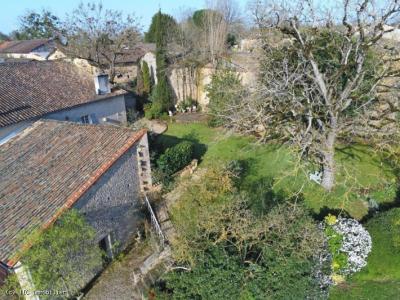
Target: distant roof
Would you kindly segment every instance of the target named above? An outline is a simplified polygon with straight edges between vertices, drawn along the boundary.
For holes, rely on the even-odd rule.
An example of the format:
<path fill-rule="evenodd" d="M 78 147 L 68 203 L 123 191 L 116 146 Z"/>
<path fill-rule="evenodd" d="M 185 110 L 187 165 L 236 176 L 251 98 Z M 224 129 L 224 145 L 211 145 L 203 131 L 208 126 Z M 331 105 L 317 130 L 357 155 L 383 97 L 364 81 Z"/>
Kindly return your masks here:
<path fill-rule="evenodd" d="M 0 53 L 11 53 L 26 54 L 31 52 L 35 49 L 48 43 L 52 41 L 48 39 L 35 39 L 33 40 L 25 40 L 11 41 L 7 41 L 0 43 Z"/>
<path fill-rule="evenodd" d="M 2 127 L 47 114 L 48 113 L 106 98 L 125 93 L 120 90 L 113 91 L 111 94 L 101 95 L 96 95 L 93 77 L 76 66 L 71 63 L 63 61 L 34 61 L 30 62 L 6 62 L 0 64 L 0 127 Z"/>
<path fill-rule="evenodd" d="M 21 233 L 28 234 L 37 228 L 45 228 L 55 221 L 61 212 L 71 207 L 113 164 L 147 132 L 143 130 L 135 132 L 130 129 L 107 125 L 91 125 L 47 120 L 36 122 L 30 127 L 0 147 L 0 201 L 1 205 L 0 216 L 0 261 L 12 267 L 16 262 L 16 254 L 21 248 L 28 246 L 21 241 Z"/>
<path fill-rule="evenodd" d="M 156 48 L 156 45 L 152 43 L 141 43 L 132 49 L 126 49 L 122 51 L 118 54 L 116 62 L 119 63 L 132 63 L 136 62 L 147 53 L 150 52 L 154 52 Z"/>

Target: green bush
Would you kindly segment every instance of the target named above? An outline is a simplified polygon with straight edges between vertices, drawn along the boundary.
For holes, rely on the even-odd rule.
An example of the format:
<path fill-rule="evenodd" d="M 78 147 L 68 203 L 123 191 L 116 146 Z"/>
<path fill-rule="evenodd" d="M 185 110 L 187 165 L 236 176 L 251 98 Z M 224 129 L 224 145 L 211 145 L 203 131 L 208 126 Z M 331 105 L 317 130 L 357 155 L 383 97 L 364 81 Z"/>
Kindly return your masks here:
<path fill-rule="evenodd" d="M 210 99 L 208 107 L 211 118 L 208 126 L 215 127 L 223 125 L 229 120 L 230 113 L 228 112 L 231 106 L 236 106 L 241 100 L 246 91 L 241 82 L 240 76 L 232 70 L 220 70 L 212 75 L 211 82 L 206 88 L 207 97 Z"/>
<path fill-rule="evenodd" d="M 327 226 L 325 229 L 325 233 L 328 239 L 328 247 L 330 252 L 332 256 L 332 267 L 334 272 L 337 272 L 347 267 L 348 259 L 345 253 L 341 252 L 340 251 L 343 241 L 343 235 L 340 234 L 335 231 L 331 226 Z"/>
<path fill-rule="evenodd" d="M 28 243 L 32 242 L 33 246 L 25 252 L 22 253 L 22 263 L 29 268 L 35 287 L 39 290 L 60 290 L 67 291 L 69 296 L 78 294 L 81 288 L 84 287 L 88 279 L 92 278 L 101 268 L 106 254 L 97 246 L 95 229 L 87 223 L 83 216 L 76 210 L 72 209 L 62 215 L 55 224 L 42 233 L 33 234 L 35 240 L 31 241 L 27 240 Z M 55 299 L 51 296 L 41 296 L 40 299 Z M 56 299 L 66 299 L 66 295 Z M 29 234 L 29 239 L 33 236 Z"/>
<path fill-rule="evenodd" d="M 156 119 L 161 117 L 164 111 L 163 108 L 162 104 L 158 102 L 156 102 L 146 107 L 145 110 L 145 117 L 148 119 Z"/>
<path fill-rule="evenodd" d="M 143 61 L 141 71 L 142 71 L 143 83 L 143 92 L 145 95 L 149 95 L 151 92 L 151 79 L 149 67 L 146 61 Z"/>
<path fill-rule="evenodd" d="M 209 168 L 195 184 L 186 186 L 181 191 L 179 199 L 171 209 L 171 218 L 176 230 L 176 235 L 172 244 L 173 255 L 179 266 L 188 266 L 187 270 L 178 269 L 167 273 L 162 277 L 164 285 L 159 288 L 160 294 L 167 293 L 170 299 L 322 299 L 324 295 L 315 276 L 315 269 L 325 271 L 316 264 L 315 257 L 324 246 L 322 233 L 304 207 L 299 203 L 293 205 L 287 202 L 276 206 L 264 215 L 256 215 L 248 207 L 248 199 L 234 187 L 225 168 L 220 167 L 219 169 Z"/>
<path fill-rule="evenodd" d="M 164 154 L 161 155 L 157 161 L 157 166 L 159 170 L 167 176 L 169 176 L 178 171 L 190 163 L 194 155 L 194 144 L 188 141 L 184 141 L 172 147 L 167 149 Z"/>

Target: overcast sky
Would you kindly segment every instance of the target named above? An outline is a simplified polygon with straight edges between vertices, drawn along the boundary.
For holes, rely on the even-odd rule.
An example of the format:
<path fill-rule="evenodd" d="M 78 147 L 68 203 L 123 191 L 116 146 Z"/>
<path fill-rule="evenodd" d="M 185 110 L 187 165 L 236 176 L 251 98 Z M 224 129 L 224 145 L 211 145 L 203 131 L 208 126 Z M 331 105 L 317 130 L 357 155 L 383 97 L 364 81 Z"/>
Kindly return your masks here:
<path fill-rule="evenodd" d="M 18 17 L 30 10 L 40 11 L 42 8 L 49 10 L 56 15 L 62 18 L 66 13 L 70 13 L 73 9 L 77 7 L 82 0 L 0 0 L 0 31 L 7 34 L 18 28 Z M 123 11 L 127 13 L 135 13 L 139 18 L 144 30 L 146 31 L 153 15 L 160 7 L 163 12 L 170 14 L 174 16 L 178 16 L 180 11 L 190 8 L 196 9 L 203 8 L 205 0 L 102 0 L 101 2 L 105 8 L 110 8 Z M 244 8 L 248 0 L 236 0 Z"/>

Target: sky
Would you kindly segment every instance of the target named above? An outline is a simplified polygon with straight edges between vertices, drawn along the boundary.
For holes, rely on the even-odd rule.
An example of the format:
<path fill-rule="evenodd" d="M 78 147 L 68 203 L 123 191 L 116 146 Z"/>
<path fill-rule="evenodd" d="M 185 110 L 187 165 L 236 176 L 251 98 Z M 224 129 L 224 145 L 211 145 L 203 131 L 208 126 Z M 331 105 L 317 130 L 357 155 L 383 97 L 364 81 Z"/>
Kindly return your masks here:
<path fill-rule="evenodd" d="M 151 21 L 152 16 L 157 12 L 160 7 L 163 12 L 176 16 L 179 16 L 180 11 L 190 8 L 197 9 L 204 7 L 205 0 L 102 0 L 101 2 L 105 8 L 109 8 L 117 10 L 121 10 L 127 13 L 133 13 L 140 18 L 140 23 L 143 27 L 143 30 L 146 31 Z M 43 9 L 49 10 L 56 15 L 62 18 L 66 13 L 70 13 L 73 9 L 77 7 L 82 0 L 0 0 L 0 31 L 7 34 L 18 28 L 18 17 L 30 10 L 39 11 Z M 236 0 L 243 9 L 248 0 Z M 89 1 L 84 0 L 84 3 Z"/>

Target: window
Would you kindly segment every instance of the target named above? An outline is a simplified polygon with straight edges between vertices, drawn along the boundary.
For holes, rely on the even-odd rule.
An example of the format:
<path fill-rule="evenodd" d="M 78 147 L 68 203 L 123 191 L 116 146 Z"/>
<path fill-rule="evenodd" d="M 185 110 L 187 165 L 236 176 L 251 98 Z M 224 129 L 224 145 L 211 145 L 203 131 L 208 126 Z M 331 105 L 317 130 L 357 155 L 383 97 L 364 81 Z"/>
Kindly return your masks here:
<path fill-rule="evenodd" d="M 106 258 L 105 262 L 108 262 L 113 259 L 113 255 L 111 239 L 111 233 L 108 234 L 100 240 L 98 244 L 101 250 L 104 251 L 105 254 L 107 254 L 107 258 Z"/>
<path fill-rule="evenodd" d="M 85 116 L 81 116 L 80 121 L 81 119 L 81 123 L 86 124 L 90 124 L 92 123 L 89 115 L 83 115 Z"/>

